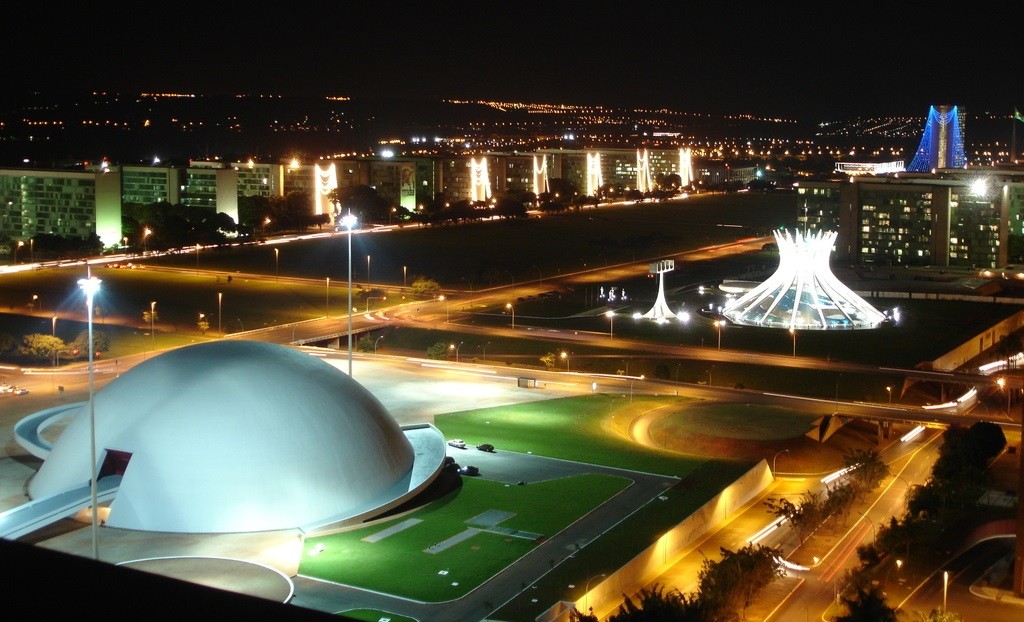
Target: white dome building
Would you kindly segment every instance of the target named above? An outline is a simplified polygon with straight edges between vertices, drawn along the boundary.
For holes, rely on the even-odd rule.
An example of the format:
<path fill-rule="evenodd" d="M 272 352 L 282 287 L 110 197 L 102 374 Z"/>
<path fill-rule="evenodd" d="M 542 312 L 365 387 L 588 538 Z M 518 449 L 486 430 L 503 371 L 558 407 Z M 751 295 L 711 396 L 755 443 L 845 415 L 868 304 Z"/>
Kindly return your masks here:
<path fill-rule="evenodd" d="M 119 487 L 109 507 L 106 526 L 147 531 L 203 533 L 248 532 L 298 528 L 310 531 L 359 522 L 400 504 L 428 486 L 442 469 L 445 452 L 444 437 L 431 425 L 400 428 L 381 403 L 360 384 L 326 362 L 292 348 L 259 342 L 226 340 L 179 348 L 139 364 L 94 394 L 97 462 L 102 465 L 99 482 L 106 485 L 105 477 L 120 477 Z M 27 489 L 34 500 L 88 487 L 90 448 L 89 406 L 85 401 L 53 447 Z"/>

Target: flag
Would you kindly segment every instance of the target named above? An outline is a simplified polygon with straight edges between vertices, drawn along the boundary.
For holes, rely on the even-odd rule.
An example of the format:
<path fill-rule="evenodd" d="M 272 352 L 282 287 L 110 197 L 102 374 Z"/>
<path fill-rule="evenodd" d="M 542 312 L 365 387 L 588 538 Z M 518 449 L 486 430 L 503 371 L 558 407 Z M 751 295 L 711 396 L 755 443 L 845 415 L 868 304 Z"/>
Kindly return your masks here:
<path fill-rule="evenodd" d="M 1024 116 L 1022 116 L 1020 112 L 1015 108 L 1014 111 L 1014 119 L 1017 121 L 1024 122 Z"/>

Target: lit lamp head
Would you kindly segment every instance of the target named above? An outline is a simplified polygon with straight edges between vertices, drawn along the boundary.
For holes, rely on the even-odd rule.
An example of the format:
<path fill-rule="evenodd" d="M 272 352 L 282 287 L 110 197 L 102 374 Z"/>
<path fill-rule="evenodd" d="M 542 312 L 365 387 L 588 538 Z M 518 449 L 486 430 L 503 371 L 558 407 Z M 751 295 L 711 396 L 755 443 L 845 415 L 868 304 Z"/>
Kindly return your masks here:
<path fill-rule="evenodd" d="M 349 213 L 341 218 L 342 225 L 350 231 L 356 225 L 357 221 L 357 217 L 350 213 Z"/>
<path fill-rule="evenodd" d="M 87 296 L 87 300 L 91 302 L 92 299 L 95 294 L 100 288 L 101 280 L 95 277 L 89 277 L 91 278 L 77 280 L 79 286 Z"/>

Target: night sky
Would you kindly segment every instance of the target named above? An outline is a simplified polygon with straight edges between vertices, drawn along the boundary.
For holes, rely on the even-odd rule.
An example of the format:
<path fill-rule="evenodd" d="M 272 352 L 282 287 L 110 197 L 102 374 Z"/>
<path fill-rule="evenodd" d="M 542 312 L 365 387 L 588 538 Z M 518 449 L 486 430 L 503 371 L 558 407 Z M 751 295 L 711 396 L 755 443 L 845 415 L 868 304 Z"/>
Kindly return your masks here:
<path fill-rule="evenodd" d="M 810 2 L 811 11 L 791 2 L 763 3 L 752 8 L 743 3 L 695 2 L 571 2 L 550 0 L 515 2 L 472 2 L 385 3 L 381 2 L 243 3 L 181 3 L 140 5 L 120 2 L 10 9 L 5 31 L 21 42 L 9 41 L 3 79 L 7 89 L 136 92 L 259 93 L 424 99 L 487 99 L 504 101 L 665 108 L 686 112 L 741 113 L 820 120 L 863 114 L 925 114 L 931 104 L 956 104 L 974 111 L 1008 112 L 1024 106 L 1024 49 L 1020 45 L 1019 10 L 1011 3 L 987 3 L 984 11 L 932 3 Z"/>

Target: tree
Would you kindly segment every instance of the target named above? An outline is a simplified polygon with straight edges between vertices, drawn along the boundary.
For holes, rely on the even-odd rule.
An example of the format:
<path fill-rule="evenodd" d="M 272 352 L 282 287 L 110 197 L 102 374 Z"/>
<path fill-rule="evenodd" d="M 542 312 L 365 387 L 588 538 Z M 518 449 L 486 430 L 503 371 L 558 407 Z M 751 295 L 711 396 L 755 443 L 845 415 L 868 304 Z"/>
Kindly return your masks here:
<path fill-rule="evenodd" d="M 539 360 L 548 370 L 553 369 L 556 363 L 557 359 L 554 353 L 549 352 L 539 357 Z"/>
<path fill-rule="evenodd" d="M 78 358 L 83 357 L 88 357 L 89 348 L 88 335 L 88 330 L 79 333 L 76 337 L 62 353 L 63 356 Z M 96 353 L 103 352 L 109 350 L 110 340 L 108 336 L 101 331 L 93 330 L 93 346 Z"/>
<path fill-rule="evenodd" d="M 206 318 L 204 314 L 200 314 L 199 319 L 197 323 L 197 328 L 201 333 L 204 336 L 209 329 L 210 325 Z"/>
<path fill-rule="evenodd" d="M 58 353 L 64 352 L 66 346 L 63 340 L 47 334 L 31 334 L 23 336 L 23 344 L 20 350 L 20 354 L 36 360 L 51 362 L 55 361 Z"/>
<path fill-rule="evenodd" d="M 801 543 L 819 526 L 823 518 L 822 508 L 823 504 L 821 494 L 816 492 L 806 491 L 801 496 L 797 504 L 783 497 L 777 498 L 770 498 L 764 502 L 770 513 L 785 520 L 796 532 Z"/>
<path fill-rule="evenodd" d="M 874 491 L 890 473 L 889 467 L 879 456 L 877 451 L 873 449 L 868 450 L 854 449 L 844 454 L 844 463 L 850 470 L 847 475 L 847 479 L 850 483 L 856 496 L 862 498 L 865 494 Z"/>
<path fill-rule="evenodd" d="M 365 335 L 359 339 L 355 347 L 361 352 L 374 352 L 374 339 L 369 336 Z"/>
<path fill-rule="evenodd" d="M 914 617 L 917 622 L 962 622 L 963 619 L 960 613 L 944 611 L 940 608 L 936 608 L 926 614 L 917 610 Z"/>
<path fill-rule="evenodd" d="M 427 348 L 426 354 L 427 358 L 438 360 L 447 360 L 448 354 L 448 342 L 440 341 Z"/>
<path fill-rule="evenodd" d="M 671 620 L 681 622 L 697 622 L 704 619 L 697 597 L 684 595 L 675 588 L 666 592 L 662 586 L 656 584 L 648 588 L 643 588 L 635 595 L 636 599 L 626 596 L 616 611 L 608 618 L 609 622 L 657 622 Z"/>
<path fill-rule="evenodd" d="M 17 347 L 17 342 L 14 337 L 9 334 L 5 333 L 0 333 L 0 353 L 5 353 L 9 352 L 13 350 Z"/>
<path fill-rule="evenodd" d="M 733 617 L 734 609 L 738 604 L 743 614 L 762 590 L 784 574 L 779 552 L 763 545 L 750 544 L 737 551 L 721 548 L 722 557 L 720 561 L 704 560 L 699 576 L 698 596 L 701 606 L 712 619 L 724 619 Z"/>
<path fill-rule="evenodd" d="M 436 280 L 430 279 L 423 277 L 415 277 L 410 287 L 411 292 L 415 297 L 429 298 L 436 297 L 440 291 L 440 286 Z"/>
<path fill-rule="evenodd" d="M 886 601 L 885 595 L 878 586 L 862 583 L 855 586 L 855 591 L 851 596 L 841 595 L 842 604 L 847 608 L 847 614 L 835 618 L 837 622 L 897 622 L 901 610 L 890 607 Z"/>

